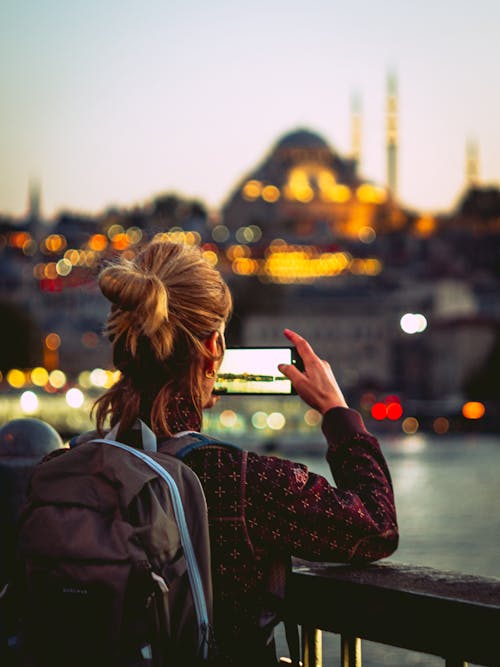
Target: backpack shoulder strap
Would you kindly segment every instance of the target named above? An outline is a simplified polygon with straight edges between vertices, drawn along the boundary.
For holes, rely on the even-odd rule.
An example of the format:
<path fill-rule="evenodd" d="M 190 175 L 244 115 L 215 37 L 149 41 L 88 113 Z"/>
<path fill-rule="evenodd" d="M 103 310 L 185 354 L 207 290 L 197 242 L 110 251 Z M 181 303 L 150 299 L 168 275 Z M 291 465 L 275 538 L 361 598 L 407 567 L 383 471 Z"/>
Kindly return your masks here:
<path fill-rule="evenodd" d="M 211 436 L 195 432 L 191 432 L 181 435 L 172 437 L 159 443 L 158 448 L 158 452 L 167 453 L 181 460 L 183 460 L 188 454 L 197 449 L 208 447 L 216 447 L 240 451 L 240 448 L 235 445 L 221 441 Z"/>
<path fill-rule="evenodd" d="M 174 477 L 159 463 L 145 452 L 111 439 L 102 439 L 96 438 L 90 442 L 115 447 L 125 451 L 137 458 L 150 467 L 161 478 L 166 482 L 170 493 L 174 514 L 179 531 L 181 542 L 186 560 L 188 575 L 192 590 L 198 624 L 198 654 L 206 658 L 208 654 L 210 628 L 208 611 L 199 570 L 184 511 L 182 499 Z"/>

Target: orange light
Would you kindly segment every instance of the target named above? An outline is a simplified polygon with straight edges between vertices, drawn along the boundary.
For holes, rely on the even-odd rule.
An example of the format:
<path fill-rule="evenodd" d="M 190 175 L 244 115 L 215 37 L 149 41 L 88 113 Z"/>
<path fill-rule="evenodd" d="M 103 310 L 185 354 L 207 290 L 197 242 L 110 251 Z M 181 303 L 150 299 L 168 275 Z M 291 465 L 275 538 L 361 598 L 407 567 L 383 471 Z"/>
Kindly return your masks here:
<path fill-rule="evenodd" d="M 44 243 L 47 250 L 51 253 L 58 253 L 66 248 L 66 240 L 63 235 L 55 234 L 51 234 L 46 238 Z"/>
<path fill-rule="evenodd" d="M 31 236 L 26 232 L 14 232 L 10 237 L 10 242 L 11 246 L 21 249 L 25 244 L 31 240 Z"/>
<path fill-rule="evenodd" d="M 332 201 L 338 203 L 344 203 L 348 202 L 351 198 L 351 191 L 349 187 L 343 184 L 336 184 L 331 190 L 330 196 Z"/>
<path fill-rule="evenodd" d="M 118 233 L 113 236 L 112 240 L 113 248 L 119 251 L 125 250 L 130 244 L 128 236 L 124 233 Z"/>
<path fill-rule="evenodd" d="M 418 430 L 419 426 L 418 420 L 413 417 L 408 417 L 402 421 L 402 429 L 406 434 L 411 435 L 415 434 Z"/>
<path fill-rule="evenodd" d="M 58 276 L 56 264 L 55 262 L 50 262 L 45 265 L 44 276 L 46 278 L 50 280 L 55 280 Z"/>
<path fill-rule="evenodd" d="M 218 254 L 211 250 L 204 250 L 202 253 L 203 258 L 212 266 L 215 266 L 218 262 Z"/>
<path fill-rule="evenodd" d="M 271 185 L 268 185 L 263 188 L 262 193 L 262 197 L 265 201 L 269 203 L 273 203 L 277 201 L 280 197 L 280 193 L 279 189 L 275 186 Z"/>
<path fill-rule="evenodd" d="M 260 196 L 262 189 L 262 185 L 259 181 L 255 180 L 250 180 L 244 185 L 242 193 L 245 200 L 251 201 L 254 200 Z"/>
<path fill-rule="evenodd" d="M 61 339 L 59 335 L 56 333 L 51 333 L 46 336 L 45 340 L 45 344 L 48 349 L 53 351 L 58 349 L 59 348 L 61 343 Z"/>
<path fill-rule="evenodd" d="M 465 418 L 470 419 L 479 419 L 483 417 L 485 413 L 485 406 L 480 402 L 471 401 L 464 404 L 462 408 L 462 413 Z"/>
<path fill-rule="evenodd" d="M 434 420 L 433 424 L 433 428 L 436 434 L 442 435 L 448 432 L 450 424 L 447 418 L 443 417 L 439 417 Z"/>
<path fill-rule="evenodd" d="M 106 249 L 108 242 L 106 237 L 102 234 L 94 234 L 89 240 L 88 245 L 90 249 L 95 251 L 100 252 Z"/>
<path fill-rule="evenodd" d="M 423 238 L 426 238 L 432 235 L 436 230 L 436 222 L 435 218 L 429 215 L 423 215 L 416 221 L 415 226 L 415 231 L 417 235 Z"/>

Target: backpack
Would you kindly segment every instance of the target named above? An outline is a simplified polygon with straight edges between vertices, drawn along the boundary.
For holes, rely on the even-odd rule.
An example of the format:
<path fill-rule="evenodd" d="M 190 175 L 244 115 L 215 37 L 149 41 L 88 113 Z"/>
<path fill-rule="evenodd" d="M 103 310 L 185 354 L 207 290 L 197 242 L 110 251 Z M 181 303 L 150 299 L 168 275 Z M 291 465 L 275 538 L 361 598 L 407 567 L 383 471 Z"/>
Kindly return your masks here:
<path fill-rule="evenodd" d="M 24 562 L 23 619 L 22 642 L 29 666 L 87 666 L 92 664 L 122 667 L 157 667 L 206 664 L 213 656 L 210 550 L 206 502 L 198 477 L 181 459 L 194 448 L 210 445 L 213 441 L 198 434 L 188 434 L 161 444 L 172 453 L 156 452 L 156 436 L 141 421 L 135 428 L 140 430 L 143 449 L 136 449 L 113 439 L 118 430 L 118 426 L 104 439 L 93 439 L 72 449 L 61 450 L 50 455 L 34 472 L 28 495 L 28 502 L 19 522 L 19 550 Z"/>

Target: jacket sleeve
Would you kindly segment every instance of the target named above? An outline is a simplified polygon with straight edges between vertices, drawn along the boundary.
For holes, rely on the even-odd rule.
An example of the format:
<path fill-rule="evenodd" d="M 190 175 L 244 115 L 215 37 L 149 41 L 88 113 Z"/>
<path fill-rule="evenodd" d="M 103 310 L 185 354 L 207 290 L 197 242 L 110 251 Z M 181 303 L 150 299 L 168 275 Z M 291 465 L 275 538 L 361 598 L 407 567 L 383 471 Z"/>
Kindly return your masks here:
<path fill-rule="evenodd" d="M 388 468 L 376 438 L 367 431 L 358 412 L 345 408 L 334 408 L 325 414 L 322 427 L 328 443 L 327 457 L 336 485 L 332 485 L 324 477 L 310 472 L 305 465 L 284 459 L 248 454 L 245 512 L 248 533 L 253 543 L 265 549 L 285 550 L 295 556 L 310 560 L 342 562 L 369 562 L 389 555 L 396 549 L 398 542 L 398 530 L 392 485 Z"/>

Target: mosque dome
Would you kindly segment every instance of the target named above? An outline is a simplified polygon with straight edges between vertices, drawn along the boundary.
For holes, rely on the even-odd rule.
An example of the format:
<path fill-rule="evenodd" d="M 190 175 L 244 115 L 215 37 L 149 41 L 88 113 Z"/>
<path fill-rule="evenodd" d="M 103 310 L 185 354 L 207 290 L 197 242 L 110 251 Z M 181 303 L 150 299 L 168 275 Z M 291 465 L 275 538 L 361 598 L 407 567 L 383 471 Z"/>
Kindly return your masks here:
<path fill-rule="evenodd" d="M 317 149 L 329 149 L 328 143 L 318 134 L 305 128 L 299 128 L 289 133 L 288 133 L 278 140 L 275 150 L 286 149 L 293 149 L 297 148 L 302 149 L 306 148 Z"/>
<path fill-rule="evenodd" d="M 353 158 L 342 156 L 335 151 L 321 135 L 304 127 L 299 127 L 279 137 L 263 161 L 241 179 L 231 194 L 222 211 L 224 225 L 230 230 L 259 227 L 258 237 L 270 238 L 274 237 L 299 239 L 314 238 L 319 229 L 328 229 L 329 238 L 359 238 L 360 229 L 381 228 L 379 221 L 386 218 L 387 190 L 365 181 L 357 172 L 356 162 Z M 240 238 L 246 238 L 241 231 Z"/>

